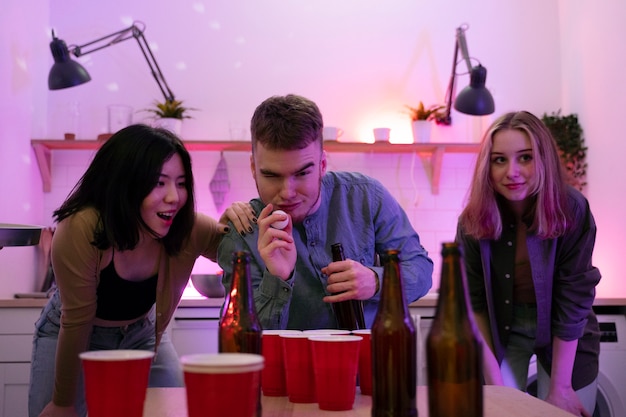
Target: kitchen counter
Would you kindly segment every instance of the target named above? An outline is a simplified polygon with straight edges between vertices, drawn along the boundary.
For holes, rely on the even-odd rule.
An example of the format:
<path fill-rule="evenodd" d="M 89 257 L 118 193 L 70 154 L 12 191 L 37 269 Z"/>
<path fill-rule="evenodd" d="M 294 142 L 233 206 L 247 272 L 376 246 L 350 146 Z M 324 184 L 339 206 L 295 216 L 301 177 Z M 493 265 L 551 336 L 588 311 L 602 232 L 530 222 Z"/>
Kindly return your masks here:
<path fill-rule="evenodd" d="M 484 417 L 546 417 L 572 417 L 570 414 L 547 403 L 513 388 L 497 386 L 484 386 Z M 371 417 L 371 396 L 361 396 L 357 391 L 353 410 L 345 411 L 324 411 L 319 409 L 317 404 L 298 404 L 289 402 L 287 397 L 262 397 L 263 414 L 269 416 L 294 417 L 302 416 L 313 417 L 333 416 L 338 417 Z M 148 388 L 144 411 L 144 417 L 188 417 L 185 388 Z M 427 386 L 417 386 L 417 396 L 418 416 L 423 417 L 428 417 Z"/>
<path fill-rule="evenodd" d="M 42 307 L 47 303 L 47 298 L 17 298 L 15 299 L 0 299 L 0 308 L 7 307 Z M 181 300 L 179 307 L 221 307 L 223 303 L 223 298 L 188 297 Z M 410 307 L 436 307 L 437 299 L 437 294 L 433 293 L 429 293 L 418 301 L 410 304 Z"/>
<path fill-rule="evenodd" d="M 39 308 L 44 306 L 48 299 L 46 298 L 19 298 L 15 299 L 0 299 L 0 308 L 18 308 L 22 307 L 27 308 Z M 196 298 L 182 299 L 179 307 L 221 307 L 223 302 L 223 298 L 209 298 L 200 297 Z"/>
<path fill-rule="evenodd" d="M 0 308 L 7 307 L 15 308 L 16 307 L 42 307 L 47 303 L 47 298 L 20 298 L 18 299 L 0 299 Z M 222 298 L 191 297 L 182 299 L 179 307 L 221 307 L 223 302 Z M 594 306 L 603 307 L 608 307 L 615 306 L 619 307 L 626 306 L 626 298 L 597 298 L 594 303 Z M 409 307 L 436 307 L 437 303 L 437 293 L 428 293 L 427 295 L 409 305 Z"/>

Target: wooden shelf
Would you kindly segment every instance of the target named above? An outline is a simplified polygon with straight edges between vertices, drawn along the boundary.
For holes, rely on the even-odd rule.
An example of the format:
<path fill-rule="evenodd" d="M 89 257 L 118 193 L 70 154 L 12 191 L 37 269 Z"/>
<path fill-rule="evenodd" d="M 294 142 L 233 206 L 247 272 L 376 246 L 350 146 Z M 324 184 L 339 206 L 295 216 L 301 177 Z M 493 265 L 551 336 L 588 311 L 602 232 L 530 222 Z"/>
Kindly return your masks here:
<path fill-rule="evenodd" d="M 438 194 L 442 160 L 445 153 L 478 153 L 479 143 L 427 143 L 405 144 L 393 144 L 385 142 L 370 143 L 325 141 L 324 148 L 327 152 L 358 153 L 417 153 L 420 157 L 427 175 L 431 183 L 431 190 L 433 194 Z M 96 150 L 101 146 L 102 142 L 94 140 L 52 140 L 32 139 L 31 143 L 33 147 L 42 178 L 44 192 L 51 192 L 51 152 L 55 150 Z M 185 141 L 186 148 L 190 151 L 244 152 L 251 152 L 251 143 L 247 141 L 191 141 Z"/>
<path fill-rule="evenodd" d="M 102 145 L 103 141 L 91 140 L 58 140 L 34 139 L 30 141 L 34 150 L 42 179 L 43 187 L 43 192 L 50 192 L 52 176 L 51 171 L 51 151 L 84 150 L 96 151 Z M 216 141 L 186 141 L 185 146 L 190 151 L 251 151 L 251 142 Z"/>

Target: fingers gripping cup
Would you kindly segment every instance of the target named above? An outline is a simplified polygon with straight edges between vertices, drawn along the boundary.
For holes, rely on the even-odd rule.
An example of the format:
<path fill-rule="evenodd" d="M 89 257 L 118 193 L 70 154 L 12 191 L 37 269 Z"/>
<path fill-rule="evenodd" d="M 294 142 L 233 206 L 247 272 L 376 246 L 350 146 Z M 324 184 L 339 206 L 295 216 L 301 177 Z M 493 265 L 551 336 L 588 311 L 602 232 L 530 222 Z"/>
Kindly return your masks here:
<path fill-rule="evenodd" d="M 83 352 L 79 355 L 83 364 L 86 401 L 89 417 L 142 417 L 148 382 L 151 363 L 155 353 L 151 351 L 135 350 L 104 350 Z"/>
<path fill-rule="evenodd" d="M 261 379 L 261 374 L 264 364 L 263 356 L 255 354 L 241 353 L 218 353 L 216 354 L 198 354 L 186 355 L 181 358 L 186 389 L 188 412 L 189 417 L 221 416 L 236 417 L 248 417 L 256 415 Z"/>

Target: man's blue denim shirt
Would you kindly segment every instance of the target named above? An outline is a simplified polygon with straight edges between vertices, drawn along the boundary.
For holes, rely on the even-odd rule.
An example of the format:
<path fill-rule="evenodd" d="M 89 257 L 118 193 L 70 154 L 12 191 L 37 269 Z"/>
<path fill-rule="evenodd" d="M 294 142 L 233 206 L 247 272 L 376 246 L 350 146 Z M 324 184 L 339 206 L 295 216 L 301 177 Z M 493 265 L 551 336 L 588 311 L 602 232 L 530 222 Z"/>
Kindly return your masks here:
<path fill-rule="evenodd" d="M 407 303 L 413 302 L 427 293 L 432 285 L 433 263 L 420 243 L 419 237 L 401 206 L 379 181 L 358 173 L 338 172 L 327 172 L 322 180 L 320 209 L 305 218 L 302 223 L 294 224 L 293 235 L 298 254 L 295 269 L 291 277 L 286 281 L 269 274 L 257 249 L 258 227 L 254 225 L 254 232 L 241 236 L 231 224 L 230 232 L 224 236 L 218 250 L 218 263 L 224 271 L 223 283 L 227 291 L 230 287 L 232 271 L 232 254 L 236 251 L 245 250 L 251 253 L 251 277 L 257 313 L 264 329 L 295 329 L 336 328 L 336 322 L 331 305 L 321 299 L 327 295 L 326 286 L 327 277 L 320 270 L 332 262 L 331 244 L 342 243 L 346 258 L 359 262 L 375 271 L 382 285 L 383 269 L 377 265 L 378 255 L 389 249 L 399 249 L 404 293 Z M 381 290 L 371 298 L 363 302 L 366 325 L 371 328 L 377 309 Z M 265 205 L 258 199 L 253 199 L 250 204 L 258 215 Z"/>

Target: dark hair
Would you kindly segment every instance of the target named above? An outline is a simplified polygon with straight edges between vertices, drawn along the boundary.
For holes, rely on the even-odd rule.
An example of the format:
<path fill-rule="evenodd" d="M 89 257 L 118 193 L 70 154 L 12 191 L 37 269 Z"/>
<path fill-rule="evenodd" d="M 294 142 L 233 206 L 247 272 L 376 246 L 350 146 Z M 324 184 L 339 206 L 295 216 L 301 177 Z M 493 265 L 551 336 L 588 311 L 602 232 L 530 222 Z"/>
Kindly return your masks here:
<path fill-rule="evenodd" d="M 274 150 L 293 150 L 302 149 L 318 140 L 321 149 L 323 141 L 322 136 L 323 121 L 321 113 L 318 107 L 313 101 L 301 96 L 290 94 L 285 96 L 273 96 L 262 102 L 255 110 L 251 122 L 252 151 L 255 151 L 257 142 L 262 143 L 264 147 Z"/>
<path fill-rule="evenodd" d="M 179 252 L 185 239 L 189 236 L 194 222 L 195 211 L 194 186 L 190 155 L 179 138 L 166 129 L 156 128 L 141 124 L 135 124 L 122 129 L 105 142 L 95 155 L 93 160 L 64 203 L 53 213 L 55 220 L 59 222 L 77 212 L 88 207 L 94 208 L 99 214 L 99 223 L 94 233 L 93 245 L 100 249 L 107 249 L 113 247 L 118 250 L 128 250 L 136 247 L 142 229 L 154 234 L 141 218 L 140 209 L 142 202 L 157 184 L 163 165 L 175 154 L 180 155 L 186 176 L 185 185 L 188 197 L 186 203 L 176 216 L 168 234 L 161 239 L 168 254 L 175 254 Z"/>

